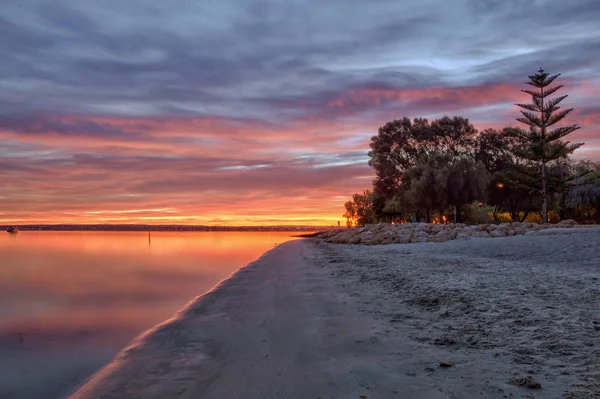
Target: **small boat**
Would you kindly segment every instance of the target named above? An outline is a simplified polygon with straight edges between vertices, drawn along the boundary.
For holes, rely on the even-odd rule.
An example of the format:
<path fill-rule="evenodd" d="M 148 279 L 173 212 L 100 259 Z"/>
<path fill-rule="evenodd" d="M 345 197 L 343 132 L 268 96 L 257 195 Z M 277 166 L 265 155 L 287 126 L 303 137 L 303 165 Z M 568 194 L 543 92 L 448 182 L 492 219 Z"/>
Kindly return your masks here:
<path fill-rule="evenodd" d="M 14 234 L 18 232 L 18 227 L 16 226 L 12 226 L 7 229 L 7 232 L 10 234 Z"/>

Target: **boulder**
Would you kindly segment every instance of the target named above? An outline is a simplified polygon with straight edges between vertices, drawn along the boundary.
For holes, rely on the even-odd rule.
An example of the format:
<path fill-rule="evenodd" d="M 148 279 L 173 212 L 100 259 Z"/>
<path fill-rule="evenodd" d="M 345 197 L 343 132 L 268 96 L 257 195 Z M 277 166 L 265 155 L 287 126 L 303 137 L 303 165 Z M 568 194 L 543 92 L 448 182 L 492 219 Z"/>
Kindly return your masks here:
<path fill-rule="evenodd" d="M 490 234 L 486 231 L 475 231 L 473 235 L 474 238 L 490 238 Z"/>
<path fill-rule="evenodd" d="M 425 233 L 427 232 L 419 231 L 415 231 L 412 235 L 410 239 L 411 244 L 412 243 L 423 242 L 428 242 L 429 240 L 429 234 Z"/>
<path fill-rule="evenodd" d="M 494 238 L 505 237 L 506 237 L 506 231 L 503 229 L 496 229 L 489 232 L 489 235 Z"/>
<path fill-rule="evenodd" d="M 445 229 L 445 225 L 440 224 L 436 224 L 431 226 L 430 231 L 431 232 L 435 234 L 439 233 L 439 232 L 444 230 Z"/>
<path fill-rule="evenodd" d="M 448 231 L 442 230 L 443 231 L 439 231 L 431 240 L 431 241 L 438 242 L 443 242 L 447 241 L 452 240 L 450 233 Z"/>
<path fill-rule="evenodd" d="M 567 220 L 563 220 L 556 224 L 556 226 L 565 227 L 572 227 L 579 224 L 574 220 L 572 219 L 565 219 Z"/>
<path fill-rule="evenodd" d="M 355 236 L 349 238 L 347 241 L 348 244 L 359 244 L 361 241 L 361 237 L 359 235 L 355 235 Z"/>
<path fill-rule="evenodd" d="M 466 227 L 459 230 L 455 230 L 457 231 L 456 238 L 457 239 L 469 238 L 473 236 L 475 232 L 475 230 L 469 227 Z"/>

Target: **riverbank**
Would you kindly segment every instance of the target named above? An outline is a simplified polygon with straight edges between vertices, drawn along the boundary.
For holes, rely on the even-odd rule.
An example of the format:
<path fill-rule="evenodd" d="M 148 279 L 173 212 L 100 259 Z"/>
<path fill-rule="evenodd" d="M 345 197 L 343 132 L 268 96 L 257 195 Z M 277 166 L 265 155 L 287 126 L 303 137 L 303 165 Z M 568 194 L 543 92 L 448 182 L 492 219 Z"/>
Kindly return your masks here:
<path fill-rule="evenodd" d="M 179 315 L 140 337 L 71 397 L 76 398 L 323 398 L 447 398 L 480 397 L 593 398 L 600 394 L 600 281 L 600 229 L 572 229 L 569 234 L 507 237 L 492 240 L 479 238 L 438 243 L 377 246 L 335 245 L 316 239 L 289 242 L 274 248 L 183 310 Z"/>

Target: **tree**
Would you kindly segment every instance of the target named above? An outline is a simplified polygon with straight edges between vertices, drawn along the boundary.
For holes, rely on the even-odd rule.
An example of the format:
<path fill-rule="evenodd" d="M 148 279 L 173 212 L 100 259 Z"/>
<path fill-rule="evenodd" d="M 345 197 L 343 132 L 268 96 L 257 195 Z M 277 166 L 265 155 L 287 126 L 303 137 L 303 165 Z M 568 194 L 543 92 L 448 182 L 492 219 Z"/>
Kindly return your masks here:
<path fill-rule="evenodd" d="M 523 116 L 516 120 L 528 126 L 528 131 L 518 128 L 510 130 L 519 143 L 514 147 L 513 152 L 516 156 L 532 163 L 537 166 L 540 172 L 542 207 L 542 217 L 543 223 L 548 223 L 548 176 L 547 172 L 548 164 L 559 159 L 564 159 L 584 143 L 572 143 L 560 139 L 580 128 L 578 125 L 562 126 L 549 131 L 548 128 L 559 122 L 571 112 L 573 108 L 557 111 L 561 108 L 557 105 L 568 96 L 565 95 L 544 101 L 549 96 L 564 86 L 558 85 L 548 88 L 560 74 L 551 75 L 540 68 L 536 74 L 529 76 L 529 81 L 525 83 L 536 89 L 521 90 L 531 96 L 532 104 L 515 104 L 524 110 L 520 111 Z"/>
<path fill-rule="evenodd" d="M 366 224 L 374 223 L 375 219 L 373 211 L 373 206 L 374 194 L 369 190 L 365 190 L 362 194 L 354 193 L 352 200 L 345 203 L 346 213 L 344 213 L 343 217 L 347 218 L 348 225 L 364 226 Z"/>
<path fill-rule="evenodd" d="M 600 163 L 594 163 L 590 161 L 580 161 L 571 165 L 571 173 L 573 179 L 568 190 L 561 199 L 562 211 L 570 218 L 588 220 L 591 218 L 591 214 L 594 213 L 594 219 L 596 223 L 600 223 Z"/>
<path fill-rule="evenodd" d="M 375 171 L 376 177 L 373 183 L 375 195 L 390 200 L 396 193 L 403 173 L 415 164 L 420 154 L 424 151 L 423 143 L 427 142 L 426 138 L 430 134 L 428 120 L 416 118 L 413 123 L 407 118 L 389 122 L 379 128 L 378 135 L 371 138 L 369 157 L 369 164 Z"/>
<path fill-rule="evenodd" d="M 432 154 L 426 157 L 422 157 L 417 164 L 404 173 L 402 180 L 402 189 L 398 198 L 403 208 L 412 211 L 424 211 L 426 223 L 431 223 L 431 210 L 439 210 L 440 214 L 446 206 L 446 189 L 448 157 L 438 154 Z"/>
<path fill-rule="evenodd" d="M 473 158 L 476 151 L 476 141 L 477 131 L 465 117 L 444 117 L 430 122 L 426 119 L 416 118 L 412 121 L 407 118 L 386 123 L 370 141 L 369 165 L 375 169 L 376 175 L 373 185 L 376 198 L 385 198 L 386 204 L 377 203 L 376 210 L 379 216 L 386 209 L 391 217 L 399 215 L 396 204 L 401 204 L 402 212 L 410 209 L 417 214 L 417 219 L 424 213 L 429 221 L 431 209 L 443 211 L 443 201 L 430 197 L 443 188 L 436 187 L 436 183 L 445 188 L 439 172 L 432 169 L 438 158 L 452 160 L 463 157 Z M 446 168 L 447 160 L 434 166 L 442 171 Z"/>
<path fill-rule="evenodd" d="M 534 183 L 537 171 L 530 166 L 525 167 L 518 164 L 518 161 L 510 150 L 515 144 L 515 139 L 510 133 L 510 128 L 499 131 L 492 129 L 486 129 L 477 138 L 477 147 L 475 159 L 483 164 L 490 176 L 486 191 L 488 204 L 494 206 L 494 220 L 498 220 L 498 213 L 503 210 L 508 212 L 514 222 L 524 221 L 530 212 L 539 209 L 537 192 L 533 191 L 528 185 L 523 184 L 524 176 L 530 176 Z M 514 179 L 516 174 L 521 179 Z"/>
<path fill-rule="evenodd" d="M 343 217 L 347 219 L 347 226 L 350 227 L 356 224 L 357 218 L 357 203 L 352 200 L 348 201 L 344 204 L 346 211 L 343 215 Z"/>
<path fill-rule="evenodd" d="M 455 207 L 456 215 L 456 223 L 462 222 L 462 215 L 461 211 L 463 206 L 477 200 L 485 200 L 485 191 L 489 180 L 489 176 L 483 163 L 474 161 L 471 157 L 461 157 L 448 165 L 447 176 L 445 184 L 446 203 Z"/>

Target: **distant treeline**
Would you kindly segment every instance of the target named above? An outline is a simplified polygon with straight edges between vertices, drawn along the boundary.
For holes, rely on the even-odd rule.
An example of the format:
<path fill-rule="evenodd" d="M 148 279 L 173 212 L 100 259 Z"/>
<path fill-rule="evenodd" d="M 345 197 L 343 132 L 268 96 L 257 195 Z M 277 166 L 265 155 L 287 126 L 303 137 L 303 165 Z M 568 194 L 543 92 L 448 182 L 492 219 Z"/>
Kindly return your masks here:
<path fill-rule="evenodd" d="M 571 143 L 563 138 L 580 127 L 560 123 L 572 110 L 557 105 L 568 96 L 548 97 L 564 86 L 560 85 L 549 87 L 560 74 L 550 76 L 541 69 L 526 82 L 532 89 L 522 90 L 531 96 L 531 104 L 515 104 L 524 110 L 518 121 L 526 125 L 527 129 L 508 127 L 501 130 L 488 129 L 480 132 L 464 117 L 445 117 L 430 122 L 422 118 L 394 120 L 381 127 L 370 143 L 369 164 L 377 172 L 372 189 L 356 195 L 345 204 L 348 225 L 360 225 L 379 222 L 421 221 L 432 222 L 466 221 L 472 223 L 535 220 L 542 222 L 574 219 L 580 222 L 600 222 L 600 164 L 589 161 L 573 161 L 569 156 L 584 143 Z"/>

